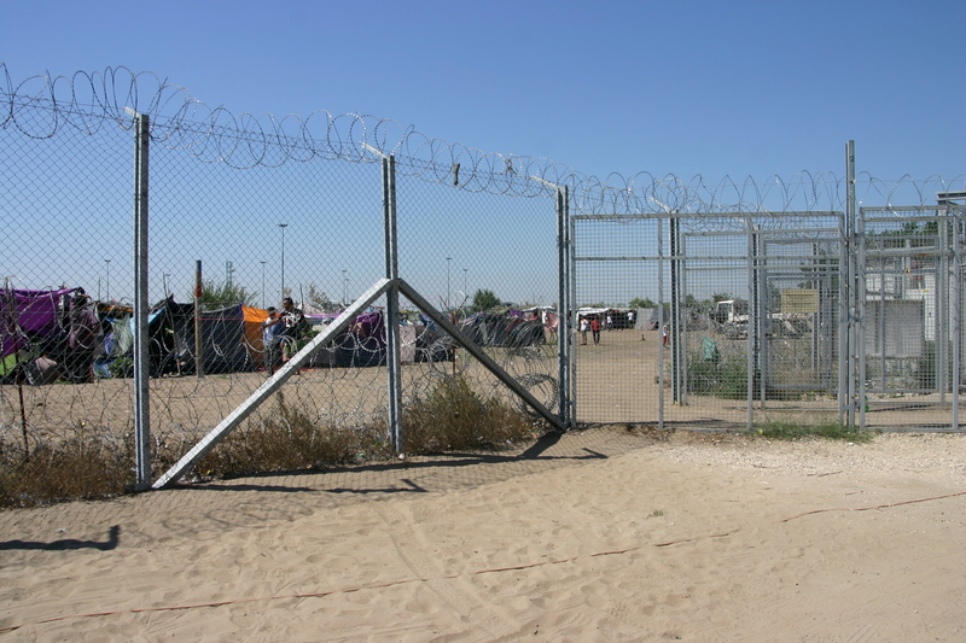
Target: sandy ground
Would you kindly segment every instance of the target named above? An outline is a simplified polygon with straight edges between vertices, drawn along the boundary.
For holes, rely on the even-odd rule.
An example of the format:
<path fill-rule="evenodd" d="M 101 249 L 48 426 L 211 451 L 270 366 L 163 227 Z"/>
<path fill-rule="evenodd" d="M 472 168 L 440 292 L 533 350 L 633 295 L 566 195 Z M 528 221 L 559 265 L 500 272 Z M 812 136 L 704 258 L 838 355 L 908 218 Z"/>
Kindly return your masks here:
<path fill-rule="evenodd" d="M 516 453 L 461 454 L 306 474 L 238 479 L 93 503 L 78 503 L 0 513 L 0 640 L 489 641 L 966 641 L 966 555 L 966 435 L 885 435 L 862 445 L 816 441 L 777 443 L 722 434 L 664 433 L 608 426 L 544 440 Z"/>

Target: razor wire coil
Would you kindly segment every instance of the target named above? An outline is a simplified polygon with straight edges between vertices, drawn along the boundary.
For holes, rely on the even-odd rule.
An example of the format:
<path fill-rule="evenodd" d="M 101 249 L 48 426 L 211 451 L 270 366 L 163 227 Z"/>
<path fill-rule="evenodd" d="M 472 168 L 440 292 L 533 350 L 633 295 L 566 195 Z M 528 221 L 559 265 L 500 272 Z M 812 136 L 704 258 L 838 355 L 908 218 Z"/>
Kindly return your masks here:
<path fill-rule="evenodd" d="M 125 67 L 109 67 L 101 72 L 77 72 L 70 76 L 36 75 L 15 83 L 6 64 L 0 62 L 0 98 L 5 102 L 0 128 L 14 128 L 28 138 L 50 138 L 67 126 L 91 135 L 108 126 L 132 128 L 131 111 L 150 116 L 152 139 L 168 147 L 187 150 L 203 162 L 222 163 L 232 168 L 277 167 L 289 162 L 328 160 L 374 163 L 383 155 L 396 155 L 398 171 L 429 182 L 448 184 L 466 191 L 533 198 L 545 195 L 555 186 L 570 188 L 574 210 L 581 214 L 687 214 L 689 230 L 741 226 L 734 213 L 760 218 L 759 227 L 781 226 L 768 215 L 793 211 L 841 211 L 846 206 L 846 180 L 830 172 L 801 172 L 787 180 L 776 175 L 763 180 L 725 176 L 715 184 L 699 174 L 688 180 L 669 174 L 661 176 L 643 172 L 627 176 L 615 172 L 604 178 L 586 175 L 544 157 L 496 153 L 434 138 L 389 119 L 351 113 L 335 115 L 322 109 L 303 117 L 297 114 L 259 117 L 247 112 L 235 114 L 223 106 L 212 107 L 191 96 L 188 90 L 150 72 L 135 72 Z M 962 189 L 966 176 L 945 179 L 936 175 L 918 181 L 907 175 L 896 181 L 883 181 L 865 173 L 856 178 L 858 200 L 889 204 L 914 201 L 926 206 L 934 201 L 935 192 Z M 48 117 L 40 122 L 36 118 L 38 108 Z"/>

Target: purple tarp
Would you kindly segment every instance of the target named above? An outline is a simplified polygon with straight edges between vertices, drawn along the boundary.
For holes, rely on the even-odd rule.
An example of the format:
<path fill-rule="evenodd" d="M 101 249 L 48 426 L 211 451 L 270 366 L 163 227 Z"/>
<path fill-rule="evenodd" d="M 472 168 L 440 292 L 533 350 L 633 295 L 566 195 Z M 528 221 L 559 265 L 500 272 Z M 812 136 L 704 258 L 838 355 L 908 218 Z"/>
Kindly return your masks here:
<path fill-rule="evenodd" d="M 48 336 L 58 330 L 57 313 L 61 297 L 66 294 L 73 292 L 74 288 L 49 291 L 19 290 L 0 290 L 0 357 L 5 357 L 22 348 L 28 336 Z"/>

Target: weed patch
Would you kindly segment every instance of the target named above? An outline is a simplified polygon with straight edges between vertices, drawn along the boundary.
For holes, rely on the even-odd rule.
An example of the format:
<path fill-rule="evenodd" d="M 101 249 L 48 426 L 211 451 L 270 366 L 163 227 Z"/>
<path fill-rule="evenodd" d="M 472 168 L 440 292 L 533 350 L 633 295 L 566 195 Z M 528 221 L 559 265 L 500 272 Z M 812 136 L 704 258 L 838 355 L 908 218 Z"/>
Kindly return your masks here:
<path fill-rule="evenodd" d="M 771 439 L 782 440 L 796 440 L 811 437 L 816 437 L 834 440 L 843 440 L 856 443 L 866 443 L 871 441 L 873 437 L 873 432 L 860 430 L 843 426 L 836 421 L 796 422 L 770 420 L 756 426 L 755 433 L 760 436 Z"/>
<path fill-rule="evenodd" d="M 0 508 L 30 507 L 67 500 L 109 498 L 130 492 L 135 482 L 133 437 L 118 437 L 90 427 L 75 427 L 58 437 L 45 438 L 30 432 L 22 439 L 0 431 Z M 205 479 L 234 477 L 269 472 L 318 470 L 328 466 L 393 460 L 395 453 L 385 420 L 374 420 L 368 425 L 353 427 L 333 427 L 287 402 L 282 393 L 276 396 L 273 414 L 238 428 L 195 465 L 195 477 Z M 432 454 L 447 451 L 501 449 L 532 438 L 541 430 L 530 417 L 504 400 L 483 397 L 473 391 L 463 378 L 444 378 L 424 396 L 414 400 L 403 410 L 404 452 L 410 455 Z M 198 437 L 189 432 L 171 433 L 153 436 L 152 465 L 155 478 L 174 464 Z"/>

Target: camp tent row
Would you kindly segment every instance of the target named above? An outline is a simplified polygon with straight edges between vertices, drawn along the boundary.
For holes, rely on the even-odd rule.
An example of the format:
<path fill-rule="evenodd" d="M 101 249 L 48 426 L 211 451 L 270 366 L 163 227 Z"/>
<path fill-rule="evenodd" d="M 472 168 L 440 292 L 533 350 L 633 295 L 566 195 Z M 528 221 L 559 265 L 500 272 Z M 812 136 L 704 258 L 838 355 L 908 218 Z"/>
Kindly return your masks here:
<path fill-rule="evenodd" d="M 2 359 L 0 377 L 12 382 L 18 369 L 27 374 L 28 383 L 49 383 L 64 373 L 61 363 L 71 356 L 66 340 L 71 331 L 65 304 L 78 289 L 35 291 L 9 289 L 3 292 L 0 307 Z M 198 317 L 204 373 L 212 374 L 254 371 L 264 367 L 263 326 L 269 311 L 240 303 L 212 310 L 203 310 Z M 148 316 L 149 372 L 152 377 L 195 374 L 195 311 L 193 303 L 178 303 L 171 296 L 155 304 Z M 459 321 L 458 328 L 478 345 L 514 347 L 545 343 L 548 329 L 556 330 L 556 315 L 546 311 L 508 311 L 501 313 L 477 313 Z M 383 311 L 373 310 L 357 316 L 347 330 L 314 355 L 308 367 L 374 366 L 385 363 L 386 349 Z M 133 310 L 114 304 L 98 303 L 96 307 L 99 323 L 96 349 L 92 346 L 89 358 L 94 371 L 101 377 L 133 375 Z M 401 328 L 402 363 L 451 359 L 452 342 L 427 317 L 414 324 L 405 323 Z M 327 313 L 305 315 L 313 331 L 319 332 L 338 315 Z"/>

